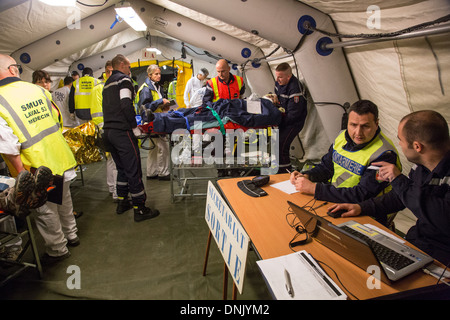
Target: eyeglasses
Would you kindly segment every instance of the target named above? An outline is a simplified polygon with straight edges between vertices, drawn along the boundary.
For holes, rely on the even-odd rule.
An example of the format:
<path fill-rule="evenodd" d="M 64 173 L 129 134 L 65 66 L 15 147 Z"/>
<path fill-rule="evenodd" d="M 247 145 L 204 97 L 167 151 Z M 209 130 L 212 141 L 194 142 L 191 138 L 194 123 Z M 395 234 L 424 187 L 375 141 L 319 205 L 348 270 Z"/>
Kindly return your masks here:
<path fill-rule="evenodd" d="M 8 70 L 10 67 L 16 67 L 21 75 L 22 71 L 23 72 L 22 66 L 19 64 L 12 64 L 8 66 Z"/>

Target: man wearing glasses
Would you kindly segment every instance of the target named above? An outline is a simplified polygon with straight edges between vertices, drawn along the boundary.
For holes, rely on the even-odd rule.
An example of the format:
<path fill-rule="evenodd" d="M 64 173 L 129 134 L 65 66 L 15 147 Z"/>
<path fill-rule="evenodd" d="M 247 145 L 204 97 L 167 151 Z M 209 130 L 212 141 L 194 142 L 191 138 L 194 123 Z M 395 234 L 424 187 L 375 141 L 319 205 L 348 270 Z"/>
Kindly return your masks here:
<path fill-rule="evenodd" d="M 12 176 L 16 176 L 22 171 L 45 166 L 51 169 L 52 173 L 63 177 L 62 190 L 62 205 L 47 201 L 44 205 L 36 209 L 36 225 L 45 242 L 46 252 L 42 263 L 47 263 L 59 261 L 71 256 L 66 245 L 78 246 L 77 228 L 73 212 L 72 200 L 69 187 L 72 179 L 76 177 L 74 168 L 77 164 L 73 155 L 61 132 L 59 125 L 52 116 L 53 111 L 50 92 L 39 86 L 21 80 L 19 67 L 12 57 L 0 53 L 0 153 L 5 160 Z"/>
<path fill-rule="evenodd" d="M 8 66 L 8 69 L 12 67 L 15 67 L 20 75 L 23 71 L 22 66 L 19 64 L 12 64 Z"/>

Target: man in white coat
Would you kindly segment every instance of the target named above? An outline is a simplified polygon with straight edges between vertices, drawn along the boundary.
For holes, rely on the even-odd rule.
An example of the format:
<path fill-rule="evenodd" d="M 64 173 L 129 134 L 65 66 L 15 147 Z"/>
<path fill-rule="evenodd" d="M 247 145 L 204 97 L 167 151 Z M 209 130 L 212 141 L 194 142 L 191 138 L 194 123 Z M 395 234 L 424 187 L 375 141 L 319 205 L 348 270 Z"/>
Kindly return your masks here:
<path fill-rule="evenodd" d="M 185 88 L 184 95 L 184 102 L 186 106 L 186 108 L 195 107 L 190 104 L 191 97 L 192 98 L 197 91 L 202 88 L 205 83 L 205 79 L 208 77 L 209 73 L 207 69 L 205 68 L 201 68 L 203 69 L 200 69 L 196 76 L 197 77 L 193 77 L 187 81 Z"/>

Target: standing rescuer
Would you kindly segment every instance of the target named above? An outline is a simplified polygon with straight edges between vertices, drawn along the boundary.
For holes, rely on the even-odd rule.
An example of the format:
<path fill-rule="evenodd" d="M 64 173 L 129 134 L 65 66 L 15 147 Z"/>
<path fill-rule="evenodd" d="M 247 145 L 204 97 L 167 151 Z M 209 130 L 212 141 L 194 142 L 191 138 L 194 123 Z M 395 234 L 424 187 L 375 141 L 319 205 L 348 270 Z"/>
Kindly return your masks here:
<path fill-rule="evenodd" d="M 191 103 L 193 97 L 196 92 L 202 88 L 209 73 L 207 69 L 205 68 L 201 68 L 198 72 L 196 76 L 189 79 L 186 84 L 184 94 L 184 102 L 187 108 L 195 107 Z"/>
<path fill-rule="evenodd" d="M 168 111 L 170 101 L 163 97 L 162 89 L 159 83 L 161 79 L 161 70 L 158 65 L 152 64 L 147 69 L 148 76 L 138 91 L 135 100 L 139 110 L 146 109 L 156 113 Z M 147 167 L 146 174 L 148 179 L 170 180 L 170 173 L 169 166 L 170 162 L 169 139 L 167 135 L 161 134 L 150 137 L 156 147 L 150 149 L 147 160 Z M 148 122 L 147 116 L 143 113 L 143 118 L 144 122 Z"/>
<path fill-rule="evenodd" d="M 82 77 L 74 81 L 70 92 L 69 99 L 69 110 L 71 114 L 71 118 L 75 120 L 75 114 L 80 119 L 86 121 L 92 120 L 91 112 L 92 94 L 94 87 L 101 81 L 93 77 L 93 72 L 91 68 L 85 67 L 82 73 Z"/>
<path fill-rule="evenodd" d="M 19 78 L 18 67 L 13 58 L 0 54 L 0 151 L 7 161 L 11 174 L 14 176 L 23 171 L 44 166 L 48 167 L 54 175 L 62 176 L 62 183 L 58 185 L 62 190 L 61 205 L 48 201 L 43 205 L 37 208 L 36 225 L 45 242 L 46 254 L 42 262 L 53 262 L 68 258 L 70 253 L 65 245 L 77 246 L 80 242 L 77 236 L 77 230 L 70 191 L 70 181 L 76 177 L 74 168 L 77 164 L 73 154 L 63 136 L 60 129 L 60 125 L 51 114 L 56 110 L 52 107 L 51 94 L 42 87 L 23 81 Z"/>
<path fill-rule="evenodd" d="M 307 103 L 303 91 L 304 91 L 299 81 L 292 73 L 292 69 L 288 63 L 282 63 L 277 66 L 275 71 L 276 77 L 275 90 L 278 100 L 285 111 L 281 122 L 279 128 L 279 173 L 284 173 L 292 171 L 290 156 L 289 154 L 290 146 L 293 141 L 303 128 L 307 114 Z"/>
<path fill-rule="evenodd" d="M 124 56 L 119 54 L 112 60 L 113 72 L 106 82 L 103 91 L 103 105 L 105 148 L 111 153 L 117 168 L 117 183 L 116 188 L 119 201 L 117 206 L 116 213 L 121 214 L 130 209 L 131 205 L 128 200 L 128 194 L 130 194 L 132 199 L 132 204 L 134 208 L 134 220 L 137 222 L 157 217 L 160 211 L 151 209 L 145 206 L 146 194 L 142 178 L 141 161 L 137 136 L 142 134 L 137 126 L 135 109 L 133 104 L 134 96 L 134 88 L 133 83 L 130 77 L 130 61 Z"/>
<path fill-rule="evenodd" d="M 216 68 L 217 76 L 207 81 L 207 84 L 205 94 L 203 98 L 203 103 L 214 102 L 220 99 L 237 99 L 241 97 L 245 92 L 245 85 L 243 81 L 242 77 L 234 75 L 230 73 L 230 67 L 228 63 L 225 59 L 220 59 L 216 64 Z"/>

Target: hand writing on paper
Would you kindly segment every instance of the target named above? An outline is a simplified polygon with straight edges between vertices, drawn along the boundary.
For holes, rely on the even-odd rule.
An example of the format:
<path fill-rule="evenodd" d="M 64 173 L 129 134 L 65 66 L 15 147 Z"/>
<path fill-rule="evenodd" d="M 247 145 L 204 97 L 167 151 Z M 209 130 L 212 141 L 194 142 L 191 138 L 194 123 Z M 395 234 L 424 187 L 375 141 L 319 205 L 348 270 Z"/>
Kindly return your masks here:
<path fill-rule="evenodd" d="M 303 174 L 297 171 L 293 171 L 290 176 L 290 181 L 294 186 L 295 184 L 295 180 L 300 177 L 310 178 L 309 177 L 307 174 Z"/>
<path fill-rule="evenodd" d="M 305 194 L 309 194 L 314 195 L 315 193 L 316 183 L 311 182 L 308 178 L 304 176 L 301 176 L 295 179 L 295 181 L 294 186 L 295 184 L 295 189 L 300 192 Z"/>

